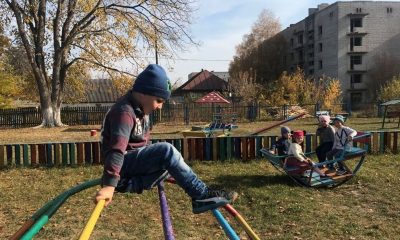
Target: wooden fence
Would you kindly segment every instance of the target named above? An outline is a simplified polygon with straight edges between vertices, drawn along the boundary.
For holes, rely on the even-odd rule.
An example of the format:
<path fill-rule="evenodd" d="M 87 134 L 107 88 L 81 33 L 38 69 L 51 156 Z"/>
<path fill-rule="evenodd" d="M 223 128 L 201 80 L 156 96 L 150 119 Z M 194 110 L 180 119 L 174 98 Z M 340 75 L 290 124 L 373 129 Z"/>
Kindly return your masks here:
<path fill-rule="evenodd" d="M 49 143 L 27 144 L 12 144 L 0 145 L 0 167 L 13 166 L 55 166 L 80 165 L 101 164 L 100 146 L 100 142 L 72 142 L 68 143 Z M 158 139 L 151 140 L 153 143 L 158 142 L 168 142 L 174 145 L 182 154 L 186 161 L 200 160 L 201 161 L 223 161 L 229 159 L 239 159 L 245 161 L 253 159 L 261 158 L 260 148 L 270 148 L 277 141 L 277 136 L 253 136 L 251 137 L 231 137 L 209 138 Z M 394 131 L 390 132 L 371 132 L 370 144 L 370 153 L 383 153 L 389 151 L 395 154 L 399 153 L 399 143 L 398 138 L 399 132 Z M 307 152 L 314 151 L 317 145 L 317 137 L 313 134 L 307 134 L 305 138 L 304 149 Z"/>
<path fill-rule="evenodd" d="M 64 124 L 71 125 L 96 125 L 101 124 L 106 113 L 110 107 L 108 106 L 99 106 L 97 107 L 63 107 L 61 111 L 61 118 Z M 8 128 L 13 127 L 15 128 L 20 127 L 28 127 L 40 125 L 42 121 L 42 116 L 40 108 L 18 108 L 16 109 L 0 109 L 0 127 L 4 127 Z"/>

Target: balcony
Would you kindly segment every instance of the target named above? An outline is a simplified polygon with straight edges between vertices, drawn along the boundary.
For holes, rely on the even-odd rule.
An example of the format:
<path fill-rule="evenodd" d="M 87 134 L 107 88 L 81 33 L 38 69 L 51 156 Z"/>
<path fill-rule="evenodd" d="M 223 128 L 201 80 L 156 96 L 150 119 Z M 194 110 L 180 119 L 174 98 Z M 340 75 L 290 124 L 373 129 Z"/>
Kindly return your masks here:
<path fill-rule="evenodd" d="M 347 35 L 366 35 L 367 33 L 366 29 L 363 27 L 355 27 L 351 28 L 350 26 L 349 32 L 348 30 Z"/>
<path fill-rule="evenodd" d="M 368 52 L 367 49 L 367 47 L 365 46 L 352 46 L 354 47 L 349 47 L 348 53 L 350 54 L 353 53 L 364 53 Z"/>
<path fill-rule="evenodd" d="M 350 63 L 348 70 L 350 72 L 363 72 L 367 71 L 367 66 L 364 64 L 355 64 L 351 65 Z"/>

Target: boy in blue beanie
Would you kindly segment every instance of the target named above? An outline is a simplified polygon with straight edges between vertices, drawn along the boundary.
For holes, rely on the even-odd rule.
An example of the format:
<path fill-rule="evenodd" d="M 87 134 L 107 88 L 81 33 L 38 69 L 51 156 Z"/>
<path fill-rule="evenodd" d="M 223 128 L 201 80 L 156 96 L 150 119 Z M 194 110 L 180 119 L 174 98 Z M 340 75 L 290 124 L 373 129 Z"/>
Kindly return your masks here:
<path fill-rule="evenodd" d="M 238 193 L 211 189 L 197 177 L 190 167 L 186 164 L 178 150 L 171 144 L 164 142 L 150 144 L 149 115 L 152 111 L 162 108 L 163 104 L 170 96 L 170 86 L 166 71 L 160 66 L 152 63 L 142 72 L 138 76 L 131 90 L 114 104 L 105 116 L 101 133 L 102 152 L 104 160 L 104 170 L 102 180 L 102 187 L 97 193 L 95 200 L 96 202 L 102 199 L 106 199 L 106 206 L 111 202 L 115 189 L 119 192 L 133 192 L 140 193 L 144 190 L 150 189 L 170 175 L 175 179 L 177 184 L 192 198 L 193 213 L 201 213 L 227 204 L 237 199 Z"/>

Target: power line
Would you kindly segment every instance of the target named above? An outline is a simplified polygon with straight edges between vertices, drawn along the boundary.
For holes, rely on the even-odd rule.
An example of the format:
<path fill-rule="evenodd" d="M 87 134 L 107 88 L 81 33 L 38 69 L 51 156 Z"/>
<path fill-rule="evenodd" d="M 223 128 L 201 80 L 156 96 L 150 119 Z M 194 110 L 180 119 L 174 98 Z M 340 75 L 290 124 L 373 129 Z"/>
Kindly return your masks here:
<path fill-rule="evenodd" d="M 208 61 L 225 62 L 229 62 L 233 60 L 223 59 L 202 59 L 186 58 L 173 58 L 161 57 L 157 57 L 160 59 L 170 60 L 183 61 Z M 136 58 L 153 58 L 155 57 L 145 56 L 139 56 Z"/>

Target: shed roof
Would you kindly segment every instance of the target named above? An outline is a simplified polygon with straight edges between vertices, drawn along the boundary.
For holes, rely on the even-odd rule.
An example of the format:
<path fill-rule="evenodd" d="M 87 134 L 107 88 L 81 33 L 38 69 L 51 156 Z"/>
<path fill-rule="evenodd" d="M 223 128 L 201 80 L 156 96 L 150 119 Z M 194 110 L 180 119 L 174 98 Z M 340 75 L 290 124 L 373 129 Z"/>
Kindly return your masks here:
<path fill-rule="evenodd" d="M 222 95 L 215 91 L 214 91 L 212 92 L 211 92 L 206 95 L 195 101 L 195 103 L 221 103 L 227 104 L 231 103 L 222 96 Z"/>
<path fill-rule="evenodd" d="M 226 90 L 228 85 L 227 82 L 222 79 L 214 74 L 206 70 L 202 70 L 202 71 L 198 73 L 191 78 L 177 89 L 175 90 L 176 92 L 187 91 L 201 91 Z"/>

